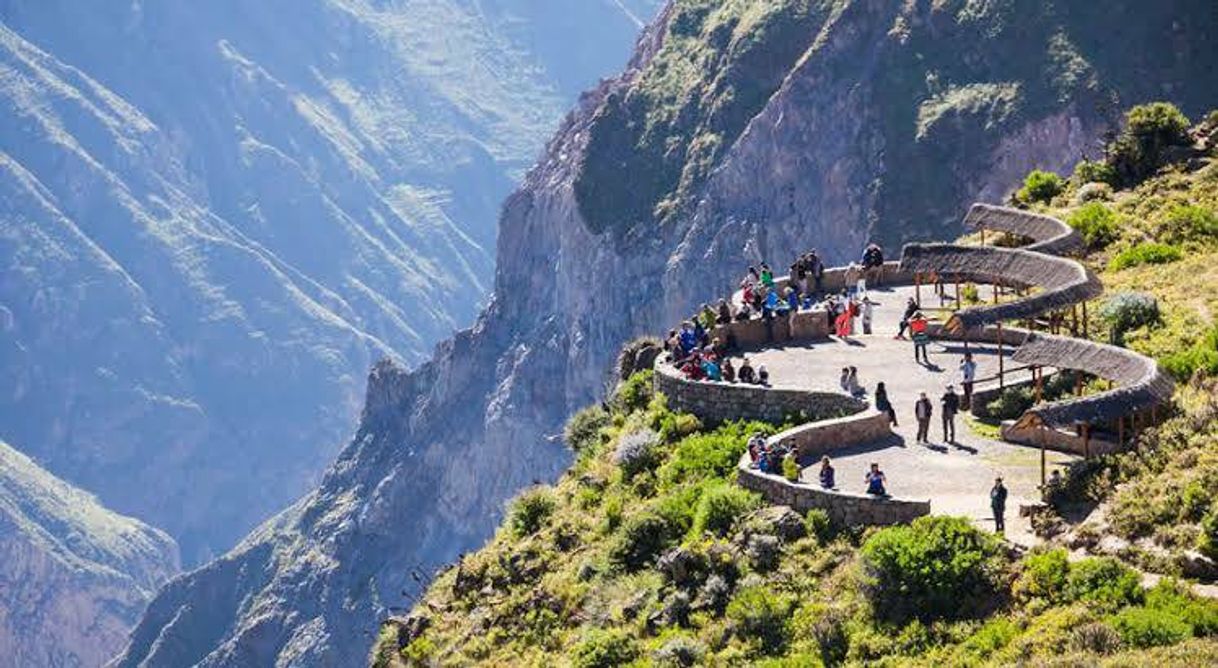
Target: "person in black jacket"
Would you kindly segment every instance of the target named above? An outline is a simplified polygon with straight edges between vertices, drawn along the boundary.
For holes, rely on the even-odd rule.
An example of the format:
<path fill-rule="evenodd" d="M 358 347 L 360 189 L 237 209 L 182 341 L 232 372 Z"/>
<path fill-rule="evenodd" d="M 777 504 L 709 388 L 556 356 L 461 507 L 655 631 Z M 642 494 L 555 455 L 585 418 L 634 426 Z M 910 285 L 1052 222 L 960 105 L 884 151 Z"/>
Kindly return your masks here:
<path fill-rule="evenodd" d="M 954 421 L 960 406 L 960 396 L 956 394 L 952 385 L 948 385 L 946 391 L 941 398 L 941 416 L 943 429 L 944 439 L 947 443 L 956 443 L 955 425 Z"/>
<path fill-rule="evenodd" d="M 1008 492 L 1003 483 L 1002 476 L 995 477 L 994 485 L 990 492 L 991 507 L 994 517 L 996 533 L 1003 534 L 1005 530 L 1004 515 L 1005 517 L 1005 509 Z"/>

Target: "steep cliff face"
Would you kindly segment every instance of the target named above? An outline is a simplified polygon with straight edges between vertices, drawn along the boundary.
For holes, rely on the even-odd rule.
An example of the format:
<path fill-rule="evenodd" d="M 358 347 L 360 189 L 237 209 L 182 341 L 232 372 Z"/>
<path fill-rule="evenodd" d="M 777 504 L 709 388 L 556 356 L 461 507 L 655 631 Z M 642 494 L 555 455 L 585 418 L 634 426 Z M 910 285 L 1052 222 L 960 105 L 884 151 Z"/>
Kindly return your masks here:
<path fill-rule="evenodd" d="M 439 346 L 431 361 L 410 374 L 387 362 L 371 374 L 360 430 L 316 491 L 252 535 L 228 557 L 171 584 L 152 605 L 118 665 L 297 661 L 336 665 L 363 659 L 380 614 L 408 603 L 437 566 L 480 543 L 497 524 L 505 498 L 530 481 L 552 479 L 568 460 L 557 435 L 568 412 L 599 397 L 613 353 L 632 335 L 662 330 L 689 308 L 728 289 L 745 259 L 779 262 L 814 245 L 832 262 L 850 258 L 868 237 L 893 243 L 909 235 L 955 237 L 958 214 L 971 198 L 1005 193 L 1028 168 L 1068 165 L 1110 125 L 1108 114 L 1093 101 L 1115 97 L 1125 104 L 1165 92 L 1148 81 L 1204 87 L 1214 84 L 1212 35 L 1218 21 L 1209 3 L 1180 3 L 1168 12 L 1134 3 L 1109 5 L 1123 32 L 1118 43 L 1083 40 L 1103 16 L 1029 3 L 939 3 L 869 0 L 829 3 L 678 0 L 663 11 L 623 75 L 586 95 L 502 213 L 494 299 L 474 327 Z M 1148 47 L 1173 29 L 1207 50 L 1166 52 Z M 1062 39 L 1069 41 L 1075 85 L 1055 89 Z M 733 93 L 733 65 L 769 87 L 742 98 Z M 766 52 L 768 35 L 803 40 L 799 47 Z M 1115 51 L 1142 50 L 1148 55 L 1117 68 Z M 634 151 L 653 151 L 652 141 L 664 147 L 655 163 L 633 159 Z M 665 74 L 682 70 L 697 80 L 672 87 Z M 804 32 L 781 29 L 789 18 Z"/>
<path fill-rule="evenodd" d="M 639 28 L 634 11 L 646 16 L 656 0 L 565 2 L 547 8 L 520 0 L 283 0 L 255 3 L 226 0 L 202 3 L 3 2 L 0 6 L 0 368 L 11 381 L 0 394 L 0 433 L 29 447 L 54 472 L 101 496 L 107 504 L 166 528 L 180 540 L 188 563 L 205 561 L 315 484 L 358 416 L 362 378 L 372 361 L 387 356 L 416 365 L 435 343 L 473 320 L 491 285 L 497 211 L 579 90 L 620 67 Z"/>
<path fill-rule="evenodd" d="M 177 546 L 165 533 L 101 507 L 93 497 L 59 480 L 5 443 L 0 441 L 0 666 L 99 666 L 122 647 L 127 634 L 158 587 L 178 570 Z"/>

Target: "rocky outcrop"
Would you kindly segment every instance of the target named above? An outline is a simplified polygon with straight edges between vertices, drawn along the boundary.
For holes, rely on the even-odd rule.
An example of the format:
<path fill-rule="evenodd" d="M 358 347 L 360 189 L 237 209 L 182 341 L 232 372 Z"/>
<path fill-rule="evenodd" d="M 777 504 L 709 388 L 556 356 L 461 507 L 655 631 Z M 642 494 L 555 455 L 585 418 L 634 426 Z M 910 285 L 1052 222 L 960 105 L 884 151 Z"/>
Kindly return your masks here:
<path fill-rule="evenodd" d="M 157 588 L 178 570 L 177 546 L 165 533 L 101 507 L 94 498 L 49 474 L 30 459 L 0 441 L 0 666 L 15 668 L 34 666 L 99 666 L 122 647 L 128 632 Z"/>
<path fill-rule="evenodd" d="M 684 10 L 697 3 L 676 2 L 641 39 L 637 54 L 623 75 L 584 96 L 517 193 L 507 199 L 501 219 L 494 298 L 475 326 L 440 345 L 431 361 L 410 373 L 385 365 L 374 371 L 359 431 L 314 492 L 248 538 L 232 555 L 168 586 L 150 608 L 118 665 L 347 664 L 363 660 L 380 617 L 409 604 L 436 567 L 479 545 L 499 522 L 504 500 L 530 481 L 553 479 L 569 460 L 558 435 L 569 412 L 602 396 L 618 346 L 635 336 L 657 331 L 733 284 L 745 261 L 769 258 L 776 263 L 815 245 L 831 264 L 852 257 L 863 240 L 954 237 L 965 206 L 979 193 L 1033 167 L 1063 168 L 1079 157 L 1070 142 L 1031 146 L 1005 144 L 1011 138 L 1063 127 L 1090 142 L 1109 125 L 1108 115 L 1088 102 L 1100 90 L 1128 103 L 1163 91 L 1147 89 L 1147 80 L 1213 84 L 1215 75 L 1204 55 L 1156 51 L 1136 67 L 1109 67 L 1176 29 L 1201 41 L 1216 25 L 1206 3 L 1190 3 L 1191 21 L 1133 2 L 1104 10 L 1129 22 L 1121 46 L 1096 42 L 1090 21 L 1104 22 L 1105 13 L 1069 7 L 1046 19 L 1042 12 L 1017 12 L 1010 3 L 909 3 L 899 0 L 845 1 L 816 25 L 772 92 L 716 157 L 713 165 L 664 219 L 589 225 L 582 215 L 574 182 L 588 166 L 588 139 L 611 105 L 635 95 L 664 52 L 673 30 L 708 41 Z M 1054 88 L 1061 35 L 1078 55 L 1073 87 Z M 765 49 L 765 42 L 740 39 L 735 46 Z M 628 170 L 601 169 L 626 180 L 638 175 Z M 697 93 L 682 102 L 697 107 Z"/>

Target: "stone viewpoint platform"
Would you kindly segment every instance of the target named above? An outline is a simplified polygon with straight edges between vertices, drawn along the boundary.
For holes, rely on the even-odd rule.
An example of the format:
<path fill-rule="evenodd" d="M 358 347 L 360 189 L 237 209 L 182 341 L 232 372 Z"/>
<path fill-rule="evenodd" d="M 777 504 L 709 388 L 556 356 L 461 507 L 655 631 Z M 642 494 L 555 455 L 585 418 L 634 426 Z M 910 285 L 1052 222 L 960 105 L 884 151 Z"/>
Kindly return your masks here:
<path fill-rule="evenodd" d="M 759 319 L 718 328 L 714 334 L 725 338 L 729 329 L 741 348 L 731 354 L 737 364 L 742 356 L 770 370 L 770 387 L 687 380 L 662 360 L 656 361 L 656 389 L 667 396 L 671 407 L 713 422 L 738 419 L 777 421 L 802 412 L 810 421 L 769 439 L 795 446 L 804 469 L 797 483 L 752 469 L 746 452 L 738 465 L 738 483 L 763 495 L 770 503 L 825 510 L 834 521 L 847 525 L 903 523 L 929 513 L 965 516 L 992 529 L 988 492 L 998 474 L 1008 487 L 1007 537 L 1024 545 L 1036 542 L 1026 519 L 1018 517 L 1019 505 L 1038 502 L 1045 472 L 1088 455 L 1125 446 L 1127 416 L 1143 415 L 1142 426 L 1149 424 L 1157 406 L 1171 399 L 1172 383 L 1151 360 L 1124 349 L 1035 330 L 1086 332 L 1086 301 L 1099 295 L 1103 286 L 1076 261 L 1046 253 L 1070 252 L 1082 246 L 1074 232 L 1059 220 L 1001 207 L 975 204 L 965 221 L 970 227 L 1024 238 L 1032 244 L 1022 249 L 913 243 L 904 249 L 902 261 L 885 264 L 881 286 L 869 286 L 869 294 L 876 302 L 872 335 L 857 334 L 846 340 L 831 337 L 824 312 L 812 309 L 776 319 L 770 332 Z M 978 364 L 975 394 L 989 400 L 1003 387 L 1023 383 L 1036 386 L 1057 369 L 1081 371 L 1111 383 L 1108 391 L 1038 405 L 1002 431 L 1004 441 L 981 436 L 957 416 L 954 442 L 942 438 L 938 398 L 951 383 L 960 391 L 959 365 L 966 349 Z M 911 341 L 894 339 L 907 300 L 917 296 L 931 322 L 930 364 L 916 363 Z M 930 444 L 915 444 L 914 402 L 924 390 L 935 406 Z M 864 495 L 864 474 L 873 461 L 887 474 L 889 498 Z M 877 382 L 885 383 L 900 426 L 894 427 L 869 402 Z M 841 369 L 854 366 L 868 394 L 860 399 L 847 396 L 837 385 Z M 829 455 L 836 470 L 837 490 L 823 490 L 817 483 L 818 460 Z M 827 270 L 823 287 L 836 292 L 848 284 L 847 268 Z M 964 308 L 959 299 L 961 282 L 977 287 L 977 304 Z M 1106 430 L 1117 437 L 1097 438 L 1092 430 Z M 1129 419 L 1130 434 L 1138 427 L 1137 417 Z"/>

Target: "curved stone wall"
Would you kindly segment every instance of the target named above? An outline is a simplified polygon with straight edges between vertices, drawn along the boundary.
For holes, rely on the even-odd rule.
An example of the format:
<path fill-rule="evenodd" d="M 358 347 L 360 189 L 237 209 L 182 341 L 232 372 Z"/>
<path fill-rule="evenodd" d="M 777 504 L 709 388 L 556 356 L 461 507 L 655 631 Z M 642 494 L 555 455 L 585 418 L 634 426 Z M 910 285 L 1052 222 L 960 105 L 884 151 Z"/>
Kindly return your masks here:
<path fill-rule="evenodd" d="M 839 526 L 886 525 L 906 523 L 930 513 L 930 501 L 920 501 L 886 498 L 827 489 L 800 483 L 793 483 L 780 476 L 765 474 L 750 468 L 747 455 L 738 464 L 737 481 L 742 487 L 760 493 L 770 503 L 789 506 L 798 512 L 804 513 L 812 509 L 824 510 L 832 522 Z"/>
<path fill-rule="evenodd" d="M 703 421 L 711 424 L 742 419 L 781 423 L 795 416 L 802 414 L 813 420 L 833 419 L 862 412 L 868 407 L 866 403 L 843 394 L 768 387 L 747 384 L 688 380 L 669 364 L 659 361 L 655 368 L 654 384 L 656 390 L 666 395 L 670 409 L 693 414 Z"/>

